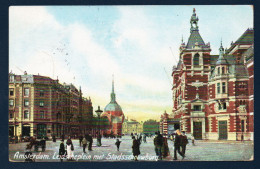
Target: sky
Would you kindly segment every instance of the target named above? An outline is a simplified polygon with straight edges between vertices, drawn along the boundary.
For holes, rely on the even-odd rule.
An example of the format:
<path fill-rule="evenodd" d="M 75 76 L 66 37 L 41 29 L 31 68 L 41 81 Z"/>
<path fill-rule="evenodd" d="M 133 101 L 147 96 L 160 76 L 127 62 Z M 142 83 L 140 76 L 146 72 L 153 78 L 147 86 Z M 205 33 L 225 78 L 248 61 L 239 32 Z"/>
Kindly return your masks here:
<path fill-rule="evenodd" d="M 25 70 L 29 74 L 38 74 L 56 79 L 58 78 L 61 83 L 73 83 L 77 88 L 81 87 L 84 97 L 90 97 L 92 101 L 94 110 L 96 110 L 99 104 L 102 110 L 110 101 L 110 95 L 112 88 L 112 77 L 114 73 L 116 100 L 121 107 L 126 117 L 141 121 L 151 119 L 159 120 L 160 116 L 163 112 L 172 113 L 172 79 L 171 75 L 172 67 L 177 64 L 179 56 L 179 49 L 182 38 L 186 44 L 190 34 L 190 19 L 194 7 L 199 18 L 198 24 L 200 33 L 205 43 L 210 42 L 212 50 L 211 54 L 218 54 L 221 38 L 224 48 L 230 47 L 231 42 L 236 40 L 244 33 L 247 28 L 253 28 L 253 6 L 243 5 L 179 6 L 169 5 L 156 6 L 151 6 L 10 6 L 9 11 L 9 72 L 22 75 Z"/>

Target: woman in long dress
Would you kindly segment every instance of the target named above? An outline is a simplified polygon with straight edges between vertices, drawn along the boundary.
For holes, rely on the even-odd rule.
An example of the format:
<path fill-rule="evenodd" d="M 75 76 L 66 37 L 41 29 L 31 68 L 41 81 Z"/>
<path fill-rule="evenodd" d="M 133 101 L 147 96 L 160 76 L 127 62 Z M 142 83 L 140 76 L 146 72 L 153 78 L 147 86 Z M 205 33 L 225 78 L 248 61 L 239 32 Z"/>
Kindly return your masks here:
<path fill-rule="evenodd" d="M 73 154 L 74 148 L 73 144 L 70 138 L 69 138 L 66 143 L 67 147 L 66 145 L 67 151 L 67 159 L 69 160 L 73 160 L 73 156 L 75 156 Z"/>

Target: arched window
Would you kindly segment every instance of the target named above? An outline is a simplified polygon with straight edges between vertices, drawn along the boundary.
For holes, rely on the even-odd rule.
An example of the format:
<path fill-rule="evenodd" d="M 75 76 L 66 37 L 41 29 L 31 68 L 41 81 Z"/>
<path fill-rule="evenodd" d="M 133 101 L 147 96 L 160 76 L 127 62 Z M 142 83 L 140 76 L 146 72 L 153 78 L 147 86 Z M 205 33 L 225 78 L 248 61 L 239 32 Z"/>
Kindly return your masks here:
<path fill-rule="evenodd" d="M 193 61 L 193 65 L 199 65 L 199 54 L 198 53 L 194 55 Z"/>
<path fill-rule="evenodd" d="M 218 67 L 218 76 L 220 73 L 220 67 Z"/>
<path fill-rule="evenodd" d="M 222 67 L 222 74 L 225 74 L 225 69 L 226 68 Z"/>

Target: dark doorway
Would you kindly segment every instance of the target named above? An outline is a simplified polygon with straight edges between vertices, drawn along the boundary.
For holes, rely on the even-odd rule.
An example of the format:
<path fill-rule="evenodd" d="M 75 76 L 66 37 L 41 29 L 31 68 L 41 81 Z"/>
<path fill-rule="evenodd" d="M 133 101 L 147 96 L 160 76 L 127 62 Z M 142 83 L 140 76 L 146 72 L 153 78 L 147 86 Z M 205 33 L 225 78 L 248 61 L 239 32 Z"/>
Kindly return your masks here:
<path fill-rule="evenodd" d="M 30 136 L 30 126 L 23 126 L 22 129 L 22 136 Z"/>
<path fill-rule="evenodd" d="M 14 136 L 14 126 L 9 126 L 9 136 L 12 137 Z"/>
<path fill-rule="evenodd" d="M 193 135 L 196 140 L 201 140 L 202 138 L 202 122 L 193 122 Z"/>
<path fill-rule="evenodd" d="M 227 140 L 227 121 L 219 121 L 219 140 Z"/>

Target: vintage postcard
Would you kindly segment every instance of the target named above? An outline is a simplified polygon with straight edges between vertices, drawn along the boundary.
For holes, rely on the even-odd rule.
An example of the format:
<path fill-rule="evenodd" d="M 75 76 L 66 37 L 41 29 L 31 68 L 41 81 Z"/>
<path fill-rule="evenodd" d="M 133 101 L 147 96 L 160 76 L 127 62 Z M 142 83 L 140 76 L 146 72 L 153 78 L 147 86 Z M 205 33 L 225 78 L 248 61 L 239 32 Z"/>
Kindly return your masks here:
<path fill-rule="evenodd" d="M 197 5 L 193 6 L 176 5 L 139 6 L 10 6 L 9 13 L 9 162 L 108 162 L 163 161 L 254 161 L 254 33 L 253 16 L 254 10 L 252 5 Z"/>

